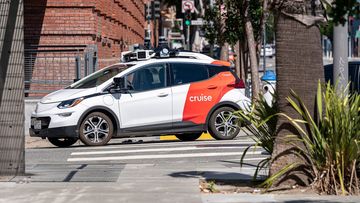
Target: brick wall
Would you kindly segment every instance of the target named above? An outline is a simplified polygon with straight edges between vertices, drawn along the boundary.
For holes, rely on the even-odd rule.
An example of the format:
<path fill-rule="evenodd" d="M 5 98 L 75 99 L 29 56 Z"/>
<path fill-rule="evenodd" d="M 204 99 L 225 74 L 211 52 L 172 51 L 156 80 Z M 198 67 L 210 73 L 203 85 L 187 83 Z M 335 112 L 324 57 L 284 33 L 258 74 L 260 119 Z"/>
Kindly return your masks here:
<path fill-rule="evenodd" d="M 114 63 L 119 62 L 121 52 L 127 49 L 129 45 L 136 43 L 143 43 L 144 39 L 144 27 L 145 23 L 144 16 L 144 0 L 24 0 L 24 33 L 25 47 L 33 49 L 37 46 L 52 45 L 96 45 L 98 52 L 98 69 Z M 37 78 L 46 77 L 41 75 L 41 71 L 44 67 L 40 67 L 38 72 L 36 65 L 44 63 L 35 61 L 32 68 Z M 38 85 L 33 85 L 37 89 L 42 88 Z"/>

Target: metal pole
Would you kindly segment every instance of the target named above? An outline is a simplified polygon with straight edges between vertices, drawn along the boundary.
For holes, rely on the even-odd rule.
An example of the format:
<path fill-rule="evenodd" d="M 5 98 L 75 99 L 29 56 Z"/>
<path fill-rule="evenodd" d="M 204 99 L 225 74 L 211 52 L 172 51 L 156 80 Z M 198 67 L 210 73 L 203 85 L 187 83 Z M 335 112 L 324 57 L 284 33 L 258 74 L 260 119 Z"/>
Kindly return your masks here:
<path fill-rule="evenodd" d="M 334 85 L 337 81 L 338 85 L 336 88 L 339 93 L 343 91 L 347 85 L 348 81 L 348 24 L 347 22 L 343 25 L 336 25 L 334 28 L 334 52 L 333 73 Z"/>
<path fill-rule="evenodd" d="M 0 24 L 2 25 L 0 29 L 0 43 L 2 46 L 0 56 L 0 176 L 9 176 L 24 175 L 25 171 L 25 140 L 24 105 L 24 49 L 23 18 L 23 1 L 17 0 L 12 0 L 10 1 L 2 1 L 0 5 Z"/>
<path fill-rule="evenodd" d="M 77 82 L 81 77 L 81 68 L 80 61 L 80 57 L 78 54 L 75 58 L 76 64 L 76 78 L 75 78 Z"/>
<path fill-rule="evenodd" d="M 263 32 L 263 69 L 265 73 L 266 70 L 266 48 L 265 50 L 266 42 L 266 18 L 263 20 L 265 20 Z"/>
<path fill-rule="evenodd" d="M 188 25 L 187 28 L 187 47 L 190 52 L 190 25 Z"/>

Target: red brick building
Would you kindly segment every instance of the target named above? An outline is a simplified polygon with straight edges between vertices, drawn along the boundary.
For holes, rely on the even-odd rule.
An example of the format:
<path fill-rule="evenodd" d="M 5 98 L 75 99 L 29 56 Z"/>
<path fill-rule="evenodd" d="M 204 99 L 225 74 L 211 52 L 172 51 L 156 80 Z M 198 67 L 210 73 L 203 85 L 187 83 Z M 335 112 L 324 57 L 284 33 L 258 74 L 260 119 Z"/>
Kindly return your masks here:
<path fill-rule="evenodd" d="M 110 62 L 117 62 L 120 56 L 120 52 L 127 49 L 127 46 L 136 43 L 143 43 L 144 39 L 144 0 L 24 0 L 24 36 L 26 45 L 51 45 L 96 44 L 98 49 L 98 55 L 99 65 Z"/>
<path fill-rule="evenodd" d="M 148 0 L 24 0 L 24 31 L 25 49 L 37 50 L 52 47 L 61 46 L 62 48 L 77 45 L 81 45 L 85 46 L 92 45 L 96 50 L 97 68 L 101 68 L 113 63 L 119 62 L 121 52 L 128 49 L 129 45 L 144 42 L 144 29 L 145 23 L 144 8 L 144 4 Z M 25 50 L 25 70 L 28 63 L 32 63 L 27 75 L 33 90 L 37 86 L 43 86 L 52 78 L 63 80 L 64 77 L 70 80 L 74 79 L 75 70 L 69 66 L 67 73 L 71 72 L 70 76 L 66 76 L 60 71 L 64 71 L 64 65 L 56 65 L 56 61 L 65 59 L 52 59 L 52 68 L 48 65 L 40 65 L 42 64 L 50 64 L 39 57 L 45 54 L 37 52 L 34 56 L 36 59 L 27 60 Z M 54 83 L 53 87 L 49 87 L 50 90 L 66 86 L 63 84 L 57 85 Z M 69 57 L 67 64 L 75 63 L 75 59 Z M 50 73 L 51 69 L 56 69 L 60 69 Z M 42 81 L 37 84 L 33 81 Z M 53 55 L 60 55 L 54 52 Z"/>

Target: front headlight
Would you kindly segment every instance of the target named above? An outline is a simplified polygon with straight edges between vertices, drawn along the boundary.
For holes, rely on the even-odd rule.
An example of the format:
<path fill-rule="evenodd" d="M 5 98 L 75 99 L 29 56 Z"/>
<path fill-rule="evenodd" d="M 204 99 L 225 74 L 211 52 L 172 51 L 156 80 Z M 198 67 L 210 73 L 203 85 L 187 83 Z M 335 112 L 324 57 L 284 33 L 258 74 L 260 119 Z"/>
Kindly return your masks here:
<path fill-rule="evenodd" d="M 60 103 L 57 107 L 60 109 L 64 109 L 73 107 L 80 103 L 80 102 L 85 99 L 82 97 L 80 98 L 78 98 L 64 101 Z"/>

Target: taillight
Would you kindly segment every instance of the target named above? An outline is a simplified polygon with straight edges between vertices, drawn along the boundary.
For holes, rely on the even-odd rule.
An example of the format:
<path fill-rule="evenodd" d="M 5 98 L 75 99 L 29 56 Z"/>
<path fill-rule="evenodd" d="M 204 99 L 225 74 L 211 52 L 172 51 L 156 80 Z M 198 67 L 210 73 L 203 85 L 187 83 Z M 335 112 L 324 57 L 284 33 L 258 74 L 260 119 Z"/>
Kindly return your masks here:
<path fill-rule="evenodd" d="M 238 88 L 245 88 L 245 83 L 240 79 L 238 80 L 234 83 L 228 85 L 229 87 Z"/>

